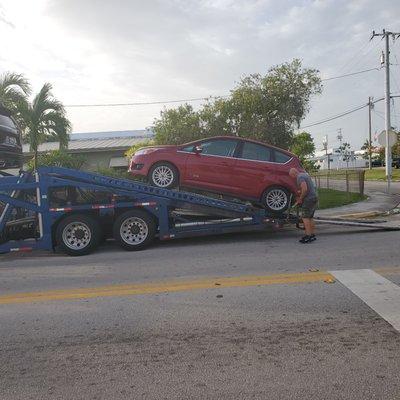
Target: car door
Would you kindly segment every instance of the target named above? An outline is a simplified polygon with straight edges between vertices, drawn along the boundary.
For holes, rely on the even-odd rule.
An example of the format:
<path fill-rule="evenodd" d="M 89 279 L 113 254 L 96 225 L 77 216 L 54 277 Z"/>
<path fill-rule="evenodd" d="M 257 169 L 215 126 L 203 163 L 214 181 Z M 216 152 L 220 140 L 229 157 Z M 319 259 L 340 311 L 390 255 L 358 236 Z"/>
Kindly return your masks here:
<path fill-rule="evenodd" d="M 265 188 L 273 184 L 275 177 L 275 166 L 273 162 L 273 149 L 267 146 L 252 142 L 243 141 L 239 150 L 236 163 L 234 169 L 234 174 L 237 181 L 237 193 L 245 196 L 258 199 Z"/>
<path fill-rule="evenodd" d="M 236 159 L 233 157 L 239 140 L 233 139 L 209 139 L 198 143 L 193 147 L 200 146 L 202 152 L 196 152 L 195 148 L 189 154 L 186 160 L 185 180 L 188 185 L 199 186 L 207 189 L 225 192 L 230 192 L 234 183 L 232 174 Z"/>

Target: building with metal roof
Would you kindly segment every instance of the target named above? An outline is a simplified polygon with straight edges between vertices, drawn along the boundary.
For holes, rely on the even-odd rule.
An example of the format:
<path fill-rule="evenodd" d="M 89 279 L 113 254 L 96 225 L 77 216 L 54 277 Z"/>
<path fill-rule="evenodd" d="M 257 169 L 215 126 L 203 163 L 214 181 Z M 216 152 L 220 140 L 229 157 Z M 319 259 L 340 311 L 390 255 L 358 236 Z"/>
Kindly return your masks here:
<path fill-rule="evenodd" d="M 82 155 L 85 159 L 84 168 L 90 170 L 95 170 L 101 168 L 127 168 L 128 164 L 128 160 L 125 156 L 125 152 L 131 147 L 137 143 L 152 139 L 155 134 L 150 130 L 135 131 L 118 131 L 104 132 L 82 133 L 74 133 L 70 135 L 67 152 L 71 154 L 77 154 Z M 47 142 L 40 145 L 38 149 L 39 154 L 59 149 L 59 142 Z M 29 151 L 29 144 L 24 144 L 23 147 L 24 160 L 27 161 L 33 157 L 33 152 Z"/>

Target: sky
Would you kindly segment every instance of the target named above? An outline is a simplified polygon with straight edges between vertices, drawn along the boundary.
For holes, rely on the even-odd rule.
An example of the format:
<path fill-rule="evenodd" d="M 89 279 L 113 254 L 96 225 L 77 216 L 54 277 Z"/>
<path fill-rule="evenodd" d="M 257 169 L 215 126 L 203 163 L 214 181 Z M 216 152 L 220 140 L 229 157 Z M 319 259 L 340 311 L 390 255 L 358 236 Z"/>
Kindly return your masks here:
<path fill-rule="evenodd" d="M 322 0 L 318 1 L 282 0 L 62 0 L 0 0 L 0 34 L 2 38 L 0 57 L 0 73 L 11 71 L 21 73 L 28 77 L 34 90 L 38 91 L 45 82 L 52 83 L 54 95 L 66 105 L 147 102 L 227 95 L 241 77 L 253 73 L 265 74 L 270 67 L 297 58 L 301 59 L 304 66 L 318 69 L 323 79 L 372 68 L 379 69 L 357 75 L 325 81 L 322 94 L 312 99 L 310 112 L 302 123 L 303 127 L 368 102 L 369 95 L 379 99 L 384 93 L 384 71 L 380 67 L 380 57 L 384 42 L 377 38 L 370 41 L 372 30 L 380 31 L 384 28 L 400 33 L 400 0 Z M 66 108 L 75 132 L 141 129 L 150 127 L 165 106 L 158 104 L 124 107 Z M 321 148 L 324 135 L 328 135 L 329 147 L 337 145 L 337 129 L 342 128 L 343 140 L 349 142 L 357 150 L 368 136 L 368 110 L 365 108 L 346 117 L 305 129 L 314 136 L 317 149 Z M 391 72 L 392 94 L 400 93 L 400 39 L 391 43 Z M 373 133 L 384 129 L 384 103 L 379 102 L 372 113 Z M 400 127 L 400 97 L 392 103 L 392 125 Z M 170 109 L 180 104 L 164 105 Z M 202 103 L 198 101 L 192 104 L 197 107 Z"/>

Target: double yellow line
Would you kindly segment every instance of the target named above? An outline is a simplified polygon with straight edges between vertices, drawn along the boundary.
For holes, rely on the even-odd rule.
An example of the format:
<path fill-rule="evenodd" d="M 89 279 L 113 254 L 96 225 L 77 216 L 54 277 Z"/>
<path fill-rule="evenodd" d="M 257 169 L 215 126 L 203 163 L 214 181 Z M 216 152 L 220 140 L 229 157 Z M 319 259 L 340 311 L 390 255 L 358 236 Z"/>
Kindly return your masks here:
<path fill-rule="evenodd" d="M 104 287 L 81 288 L 25 293 L 16 293 L 0 296 L 0 304 L 32 303 L 59 300 L 74 300 L 101 297 L 109 297 L 139 295 L 175 292 L 218 288 L 239 287 L 280 284 L 288 284 L 322 282 L 324 281 L 329 282 L 334 281 L 333 275 L 325 272 L 306 272 L 302 273 L 278 274 L 266 276 L 255 276 L 251 275 L 243 276 L 205 279 L 185 281 L 171 281 L 136 284 L 106 286 Z"/>

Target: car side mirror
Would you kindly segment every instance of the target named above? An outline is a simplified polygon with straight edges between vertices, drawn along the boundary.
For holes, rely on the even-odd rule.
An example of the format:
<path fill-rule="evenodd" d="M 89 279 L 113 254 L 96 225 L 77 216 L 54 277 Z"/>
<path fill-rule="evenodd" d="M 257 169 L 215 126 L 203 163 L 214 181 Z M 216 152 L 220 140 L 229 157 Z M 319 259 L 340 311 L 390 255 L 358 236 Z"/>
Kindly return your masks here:
<path fill-rule="evenodd" d="M 201 146 L 197 145 L 199 146 L 195 146 L 194 148 L 194 152 L 197 154 L 203 153 L 202 152 L 203 150 Z"/>

